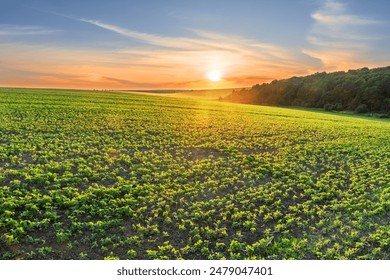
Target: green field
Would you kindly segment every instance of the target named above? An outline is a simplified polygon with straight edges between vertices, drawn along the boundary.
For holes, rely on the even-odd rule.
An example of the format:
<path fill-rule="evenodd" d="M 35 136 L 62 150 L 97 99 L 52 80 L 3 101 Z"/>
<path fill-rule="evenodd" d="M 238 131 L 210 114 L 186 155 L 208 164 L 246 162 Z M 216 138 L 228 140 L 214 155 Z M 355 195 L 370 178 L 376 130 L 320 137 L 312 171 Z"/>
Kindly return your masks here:
<path fill-rule="evenodd" d="M 292 109 L 226 103 L 214 101 L 126 93 L 56 90 L 0 89 L 0 259 L 289 259 L 390 259 L 390 122 Z"/>

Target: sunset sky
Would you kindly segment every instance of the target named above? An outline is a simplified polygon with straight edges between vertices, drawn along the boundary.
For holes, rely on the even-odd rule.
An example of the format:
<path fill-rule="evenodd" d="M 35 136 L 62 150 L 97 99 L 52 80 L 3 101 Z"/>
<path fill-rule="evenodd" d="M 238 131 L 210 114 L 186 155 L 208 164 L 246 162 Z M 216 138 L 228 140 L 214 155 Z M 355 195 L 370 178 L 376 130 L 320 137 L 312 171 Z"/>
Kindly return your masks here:
<path fill-rule="evenodd" d="M 345 70 L 367 66 L 371 68 L 390 65 L 390 1 L 386 0 L 209 0 L 186 1 L 182 0 L 112 0 L 108 1 L 86 0 L 0 0 L 0 87 L 37 87 L 103 89 L 189 89 L 243 87 L 278 79 L 311 74 L 316 72 Z"/>

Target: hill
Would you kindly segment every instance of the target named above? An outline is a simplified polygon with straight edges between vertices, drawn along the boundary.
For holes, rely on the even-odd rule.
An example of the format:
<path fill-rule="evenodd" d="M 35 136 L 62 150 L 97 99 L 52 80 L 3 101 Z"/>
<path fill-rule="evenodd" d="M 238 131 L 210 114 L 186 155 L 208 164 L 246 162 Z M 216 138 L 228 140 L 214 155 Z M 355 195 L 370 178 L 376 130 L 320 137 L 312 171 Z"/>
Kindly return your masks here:
<path fill-rule="evenodd" d="M 357 70 L 349 70 L 348 72 L 318 73 L 303 77 L 294 77 L 287 79 L 279 80 L 275 80 L 270 83 L 257 84 L 246 90 L 235 91 L 230 95 L 222 99 L 225 101 L 265 105 L 294 106 L 321 108 L 328 110 L 342 111 L 346 110 L 361 113 L 379 113 L 390 114 L 390 67 L 372 69 L 364 68 Z"/>

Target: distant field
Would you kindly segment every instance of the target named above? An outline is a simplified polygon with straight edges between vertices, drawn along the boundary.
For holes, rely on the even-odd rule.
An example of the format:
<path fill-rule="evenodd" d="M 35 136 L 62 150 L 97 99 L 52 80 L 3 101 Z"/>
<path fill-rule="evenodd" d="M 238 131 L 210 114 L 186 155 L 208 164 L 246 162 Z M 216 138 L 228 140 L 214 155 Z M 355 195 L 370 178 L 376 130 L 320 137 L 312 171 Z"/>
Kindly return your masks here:
<path fill-rule="evenodd" d="M 169 96 L 174 97 L 181 97 L 192 98 L 210 100 L 218 100 L 219 98 L 223 98 L 231 94 L 233 90 L 234 89 L 212 89 L 208 90 L 198 90 L 186 91 L 175 93 L 169 94 Z"/>
<path fill-rule="evenodd" d="M 172 96 L 106 92 L 57 90 L 0 89 L 0 259 L 269 259 L 390 259 L 390 122 L 300 110 L 226 103 L 192 98 L 180 98 Z"/>
<path fill-rule="evenodd" d="M 207 89 L 203 90 L 182 90 L 184 91 L 177 90 L 179 91 L 170 90 L 166 91 L 162 90 L 150 91 L 151 92 L 145 91 L 121 91 L 124 92 L 138 94 L 157 96 L 161 96 L 163 95 L 167 97 L 187 98 L 191 98 L 207 100 L 218 100 L 219 98 L 223 98 L 231 94 L 234 89 Z"/>

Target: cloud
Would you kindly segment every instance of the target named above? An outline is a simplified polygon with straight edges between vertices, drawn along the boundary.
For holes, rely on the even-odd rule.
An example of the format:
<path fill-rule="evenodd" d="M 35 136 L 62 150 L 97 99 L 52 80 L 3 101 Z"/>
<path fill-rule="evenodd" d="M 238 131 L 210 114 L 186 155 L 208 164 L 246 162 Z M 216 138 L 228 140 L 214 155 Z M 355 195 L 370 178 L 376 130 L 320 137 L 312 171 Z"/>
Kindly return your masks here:
<path fill-rule="evenodd" d="M 239 71 L 243 72 L 282 69 L 289 71 L 297 70 L 300 64 L 301 55 L 300 51 L 288 49 L 280 46 L 240 37 L 195 29 L 190 29 L 194 36 L 190 37 L 171 37 L 139 32 L 132 30 L 94 20 L 86 19 L 79 19 L 82 21 L 99 27 L 125 37 L 141 41 L 146 44 L 153 46 L 152 50 L 143 50 L 131 48 L 118 51 L 118 53 L 130 55 L 132 59 L 132 63 L 148 66 L 153 65 L 157 66 L 162 65 L 184 66 L 182 65 L 202 66 L 196 68 L 222 68 L 221 71 L 229 72 L 232 71 Z M 252 63 L 252 69 L 248 69 L 248 62 Z M 314 65 L 310 65 L 303 68 L 310 68 Z M 313 59 L 312 64 L 317 63 Z M 203 72 L 208 69 L 202 69 Z"/>
<path fill-rule="evenodd" d="M 341 25 L 339 24 L 348 25 L 365 25 L 380 24 L 384 22 L 380 21 L 364 18 L 358 16 L 350 15 L 327 14 L 322 12 L 318 12 L 313 14 L 312 13 L 312 18 L 316 20 L 318 22 L 323 24 L 332 25 Z"/>
<path fill-rule="evenodd" d="M 201 30 L 190 29 L 187 37 L 175 37 L 144 33 L 103 22 L 89 19 L 76 19 L 79 21 L 93 25 L 99 28 L 129 39 L 129 46 L 123 45 L 120 49 L 114 42 L 111 48 L 100 49 L 91 47 L 80 49 L 47 45 L 17 44 L 0 44 L 0 56 L 3 60 L 0 69 L 10 68 L 14 69 L 7 72 L 7 76 L 0 76 L 0 85 L 8 85 L 13 86 L 23 81 L 33 86 L 85 88 L 134 89 L 165 88 L 184 88 L 231 87 L 243 87 L 276 79 L 311 73 L 318 67 L 318 60 L 304 54 L 298 49 L 294 49 L 244 37 Z M 217 69 L 222 72 L 223 78 L 221 82 L 212 84 L 207 80 L 207 72 Z M 142 46 L 134 47 L 131 40 L 138 40 Z"/>
<path fill-rule="evenodd" d="M 108 30 L 125 37 L 138 40 L 151 45 L 175 50 L 198 51 L 212 50 L 217 51 L 235 52 L 240 54 L 253 55 L 257 56 L 262 54 L 262 57 L 269 57 L 285 59 L 290 57 L 287 50 L 278 46 L 274 45 L 247 39 L 237 36 L 225 35 L 202 30 L 192 29 L 188 30 L 198 37 L 195 38 L 159 36 L 154 34 L 144 33 L 128 29 L 94 20 L 86 19 L 81 19 L 79 20 L 99 27 Z"/>
<path fill-rule="evenodd" d="M 140 83 L 124 79 L 119 79 L 111 77 L 103 76 L 102 76 L 98 78 L 105 80 L 111 82 L 118 83 L 116 84 L 121 85 L 130 88 L 151 88 L 156 86 L 156 84 L 152 83 Z"/>
<path fill-rule="evenodd" d="M 317 11 L 311 14 L 311 17 L 318 23 L 328 25 L 365 25 L 380 24 L 384 22 L 381 21 L 361 16 L 350 14 L 347 13 L 346 5 L 342 3 L 337 0 L 325 0 L 322 7 Z"/>
<path fill-rule="evenodd" d="M 110 24 L 104 23 L 96 20 L 84 19 L 80 19 L 80 21 L 85 22 L 110 31 L 131 39 L 135 39 L 152 45 L 163 47 L 178 49 L 195 49 L 201 47 L 204 43 L 201 41 L 189 38 L 182 37 L 180 38 L 159 36 L 157 35 L 139 32 L 127 29 L 117 26 Z"/>
<path fill-rule="evenodd" d="M 34 26 L 16 25 L 4 24 L 0 24 L 0 36 L 16 36 L 37 35 L 45 35 L 54 33 L 55 31 L 53 30 L 38 26 Z"/>
<path fill-rule="evenodd" d="M 384 36 L 367 32 L 375 27 L 385 25 L 384 21 L 353 14 L 349 13 L 346 5 L 340 1 L 336 0 L 324 0 L 323 4 L 320 9 L 311 14 L 314 23 L 307 37 L 307 41 L 310 43 L 311 47 L 303 50 L 304 53 L 313 57 L 320 59 L 325 70 L 343 70 L 365 66 L 375 66 L 384 62 L 372 60 L 372 55 L 377 47 L 378 43 Z"/>

